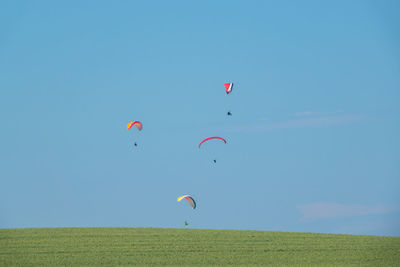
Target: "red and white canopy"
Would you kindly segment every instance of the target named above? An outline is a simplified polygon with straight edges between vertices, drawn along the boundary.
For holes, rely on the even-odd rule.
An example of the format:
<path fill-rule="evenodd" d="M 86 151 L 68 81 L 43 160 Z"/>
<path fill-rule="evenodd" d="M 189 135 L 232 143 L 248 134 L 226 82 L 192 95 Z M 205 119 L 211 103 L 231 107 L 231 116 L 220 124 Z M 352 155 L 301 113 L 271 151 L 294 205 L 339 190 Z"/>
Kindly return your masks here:
<path fill-rule="evenodd" d="M 233 83 L 226 83 L 224 84 L 225 88 L 227 94 L 231 93 L 233 85 Z"/>

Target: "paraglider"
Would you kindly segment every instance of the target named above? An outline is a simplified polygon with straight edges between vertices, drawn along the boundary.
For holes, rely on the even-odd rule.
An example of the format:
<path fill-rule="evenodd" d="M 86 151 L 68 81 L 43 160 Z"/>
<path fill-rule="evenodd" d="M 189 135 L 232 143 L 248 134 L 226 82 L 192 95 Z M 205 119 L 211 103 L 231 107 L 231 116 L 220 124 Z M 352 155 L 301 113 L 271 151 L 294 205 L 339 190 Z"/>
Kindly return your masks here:
<path fill-rule="evenodd" d="M 227 143 L 225 139 L 217 136 L 212 136 L 214 137 L 210 137 L 206 138 L 200 142 L 198 146 L 199 148 L 200 149 L 203 143 L 207 141 L 215 139 L 223 141 L 226 144 Z M 215 163 L 217 162 L 215 158 L 213 160 L 214 164 Z"/>
<path fill-rule="evenodd" d="M 134 122 L 129 122 L 127 125 L 127 130 L 129 130 L 135 125 L 138 130 L 141 131 L 143 128 L 143 124 L 139 121 L 132 121 Z M 139 145 L 135 142 L 134 141 L 134 146 L 136 147 Z"/>
<path fill-rule="evenodd" d="M 179 197 L 178 197 L 177 201 L 180 202 L 182 199 L 186 199 L 194 210 L 196 207 L 196 203 L 194 199 L 189 195 L 183 195 Z"/>
<path fill-rule="evenodd" d="M 234 83 L 225 83 L 224 85 L 226 93 L 226 94 L 230 94 L 232 92 L 233 84 Z"/>
<path fill-rule="evenodd" d="M 186 220 L 184 223 L 185 226 L 189 225 L 189 224 Z"/>
<path fill-rule="evenodd" d="M 205 142 L 209 140 L 215 139 L 222 140 L 225 144 L 227 143 L 225 139 L 217 136 L 213 136 L 215 137 L 210 137 L 206 138 L 199 143 L 198 147 L 201 148 L 201 145 Z"/>
<path fill-rule="evenodd" d="M 233 88 L 233 83 L 226 83 L 224 84 L 225 90 L 227 95 L 231 93 Z M 232 116 L 232 114 L 229 110 L 227 113 L 228 116 Z"/>

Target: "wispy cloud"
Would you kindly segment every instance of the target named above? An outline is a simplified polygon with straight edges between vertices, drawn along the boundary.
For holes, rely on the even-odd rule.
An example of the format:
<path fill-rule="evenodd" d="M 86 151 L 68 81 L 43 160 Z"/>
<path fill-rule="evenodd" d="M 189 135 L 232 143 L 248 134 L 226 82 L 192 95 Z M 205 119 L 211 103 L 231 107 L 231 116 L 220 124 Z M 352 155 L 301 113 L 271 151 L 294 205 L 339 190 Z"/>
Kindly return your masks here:
<path fill-rule="evenodd" d="M 296 119 L 279 122 L 267 124 L 263 126 L 269 129 L 273 129 L 294 128 L 298 128 L 312 126 L 321 126 L 334 125 L 351 123 L 356 122 L 361 120 L 366 116 L 358 115 L 344 115 L 340 116 L 328 116 L 313 118 L 306 118 Z"/>
<path fill-rule="evenodd" d="M 306 111 L 296 112 L 293 114 L 295 117 L 312 116 L 329 116 L 338 114 L 343 113 L 343 110 L 338 110 L 334 111 Z"/>
<path fill-rule="evenodd" d="M 292 119 L 289 119 L 281 121 L 271 121 L 266 118 L 260 118 L 256 122 L 245 124 L 247 123 L 242 123 L 234 125 L 227 125 L 219 127 L 212 130 L 220 130 L 232 132 L 244 132 L 248 133 L 255 132 L 265 132 L 275 130 L 285 129 L 302 128 L 311 127 L 330 126 L 348 124 L 356 123 L 365 119 L 366 117 L 365 115 L 345 114 L 339 114 L 341 115 L 319 116 L 317 117 L 309 116 Z"/>
<path fill-rule="evenodd" d="M 265 117 L 261 117 L 256 120 L 262 121 L 266 121 L 270 119 L 271 118 Z"/>
<path fill-rule="evenodd" d="M 390 219 L 385 218 L 372 221 L 370 220 L 366 223 L 355 222 L 344 225 L 340 225 L 336 227 L 333 231 L 333 233 L 350 234 L 363 234 L 361 235 L 370 234 L 377 235 L 396 236 L 400 236 L 400 219 L 396 218 Z"/>
<path fill-rule="evenodd" d="M 356 205 L 348 204 L 328 203 L 313 203 L 309 204 L 301 205 L 297 207 L 304 216 L 300 219 L 303 221 L 317 220 L 322 219 L 342 217 L 355 216 L 361 216 L 370 215 L 383 214 L 400 211 L 400 206 L 398 205 L 388 206 L 390 205 Z"/>

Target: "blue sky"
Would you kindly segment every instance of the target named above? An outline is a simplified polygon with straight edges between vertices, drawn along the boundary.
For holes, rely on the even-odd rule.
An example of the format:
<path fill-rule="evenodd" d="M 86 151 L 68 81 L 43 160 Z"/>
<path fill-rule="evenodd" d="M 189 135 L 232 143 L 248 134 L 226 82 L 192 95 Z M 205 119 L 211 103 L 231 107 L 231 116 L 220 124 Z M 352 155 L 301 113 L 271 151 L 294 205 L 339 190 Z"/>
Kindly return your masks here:
<path fill-rule="evenodd" d="M 236 1 L 140 1 L 64 1 L 3 1 L 0 5 L 0 117 L 2 124 L 0 135 L 0 228 L 35 227 L 91 226 L 166 227 L 182 227 L 185 220 L 194 228 L 271 230 L 384 235 L 400 235 L 400 104 L 400 5 L 398 1 Z M 177 203 L 176 197 L 189 193 L 197 200 L 198 208 L 192 211 L 186 203 Z M 229 143 L 209 142 L 200 151 L 197 146 L 203 138 L 214 135 L 225 137 Z M 141 120 L 145 128 L 140 132 L 126 130 L 126 123 Z M 230 81 L 235 83 L 232 94 L 226 96 L 223 84 Z M 140 144 L 136 149 L 131 145 L 136 141 Z M 229 109 L 234 116 L 225 116 Z"/>

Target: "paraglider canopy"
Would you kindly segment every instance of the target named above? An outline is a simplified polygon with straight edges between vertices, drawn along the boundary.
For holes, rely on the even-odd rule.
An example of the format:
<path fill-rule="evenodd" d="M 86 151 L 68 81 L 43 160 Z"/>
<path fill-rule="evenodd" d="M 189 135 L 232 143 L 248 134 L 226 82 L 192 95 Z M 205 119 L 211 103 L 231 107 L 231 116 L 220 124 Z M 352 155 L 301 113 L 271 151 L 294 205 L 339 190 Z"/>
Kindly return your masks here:
<path fill-rule="evenodd" d="M 225 83 L 224 86 L 225 86 L 225 90 L 227 94 L 231 93 L 233 87 L 233 83 Z"/>
<path fill-rule="evenodd" d="M 192 207 L 194 210 L 196 207 L 196 203 L 194 199 L 189 195 L 183 195 L 179 197 L 178 197 L 177 201 L 179 202 L 183 199 L 186 199 Z"/>
<path fill-rule="evenodd" d="M 141 131 L 143 127 L 142 123 L 139 121 L 135 121 L 133 122 L 129 122 L 127 126 L 127 130 L 130 130 L 131 129 L 134 124 L 140 132 Z"/>
<path fill-rule="evenodd" d="M 225 144 L 227 143 L 226 140 L 220 137 L 216 136 L 212 137 L 209 137 L 201 141 L 198 146 L 199 146 L 199 149 L 203 143 L 209 140 L 213 139 L 217 139 L 222 140 Z"/>

